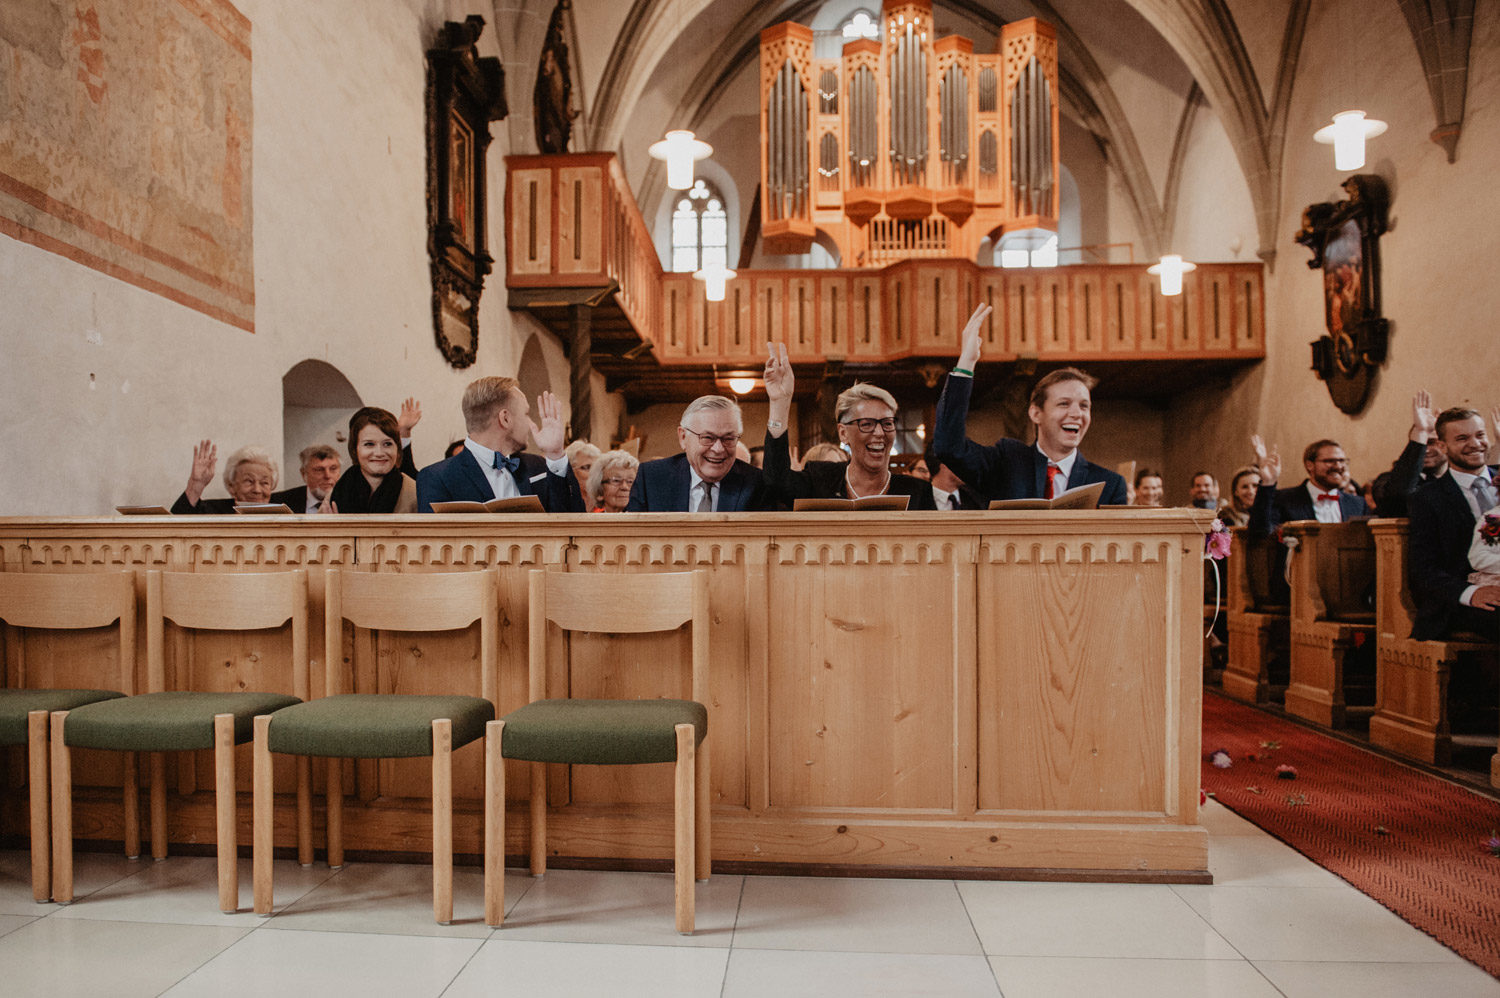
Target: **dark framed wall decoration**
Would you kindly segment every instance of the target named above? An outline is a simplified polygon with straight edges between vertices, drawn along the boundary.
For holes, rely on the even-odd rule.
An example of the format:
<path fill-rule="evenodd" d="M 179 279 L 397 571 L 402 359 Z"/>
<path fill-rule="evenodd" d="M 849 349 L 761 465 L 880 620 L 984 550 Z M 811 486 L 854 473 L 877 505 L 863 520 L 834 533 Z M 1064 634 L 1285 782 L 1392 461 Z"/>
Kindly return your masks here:
<path fill-rule="evenodd" d="M 427 165 L 428 248 L 432 281 L 432 307 L 435 337 L 439 349 L 453 367 L 467 368 L 477 357 L 478 306 L 485 276 L 492 271 L 493 259 L 486 250 L 486 152 L 490 139 L 488 122 L 502 119 L 509 113 L 504 93 L 503 70 L 498 59 L 478 57 L 476 43 L 484 27 L 484 18 L 472 14 L 463 22 L 445 22 L 427 56 Z"/>
<path fill-rule="evenodd" d="M 1312 367 L 1327 386 L 1331 397 L 1340 410 L 1351 415 L 1363 411 L 1377 370 L 1386 358 L 1390 323 L 1381 314 L 1379 238 L 1387 229 L 1389 194 L 1383 179 L 1375 175 L 1354 175 L 1342 184 L 1347 200 L 1310 205 L 1303 211 L 1302 226 L 1294 238 L 1314 254 L 1308 266 L 1323 273 L 1323 300 L 1326 334 L 1312 343 Z"/>

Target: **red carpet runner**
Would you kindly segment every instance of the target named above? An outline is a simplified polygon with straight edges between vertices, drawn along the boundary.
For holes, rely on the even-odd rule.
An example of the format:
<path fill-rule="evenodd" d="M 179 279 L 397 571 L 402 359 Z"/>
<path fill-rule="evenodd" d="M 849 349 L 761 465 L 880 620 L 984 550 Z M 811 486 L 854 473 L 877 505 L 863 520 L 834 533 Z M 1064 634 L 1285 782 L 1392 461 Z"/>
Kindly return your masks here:
<path fill-rule="evenodd" d="M 1225 806 L 1345 880 L 1405 920 L 1500 978 L 1500 856 L 1492 854 L 1489 840 L 1500 831 L 1500 802 L 1269 714 L 1204 691 L 1202 786 Z M 1221 748 L 1232 758 L 1232 768 L 1215 768 L 1209 757 Z M 1295 766 L 1296 779 L 1278 778 L 1277 766 Z"/>

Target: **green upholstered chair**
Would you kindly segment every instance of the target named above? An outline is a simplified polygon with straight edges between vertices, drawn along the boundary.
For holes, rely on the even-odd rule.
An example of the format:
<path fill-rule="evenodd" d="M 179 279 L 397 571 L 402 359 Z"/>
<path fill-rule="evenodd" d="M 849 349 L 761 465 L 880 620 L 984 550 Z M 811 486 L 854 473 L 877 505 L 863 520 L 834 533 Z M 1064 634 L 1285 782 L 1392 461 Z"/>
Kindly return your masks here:
<path fill-rule="evenodd" d="M 118 656 L 121 685 L 129 688 L 134 681 L 136 633 L 136 576 L 132 570 L 85 574 L 0 573 L 0 621 L 13 628 L 67 630 L 107 627 L 118 623 Z M 27 745 L 31 861 L 33 896 L 37 902 L 47 902 L 52 896 L 50 805 L 50 763 L 47 733 L 50 713 L 125 695 L 114 690 L 25 688 L 29 677 L 23 658 L 18 655 L 6 663 L 5 688 L 0 689 L 0 746 Z M 18 652 L 22 647 L 19 640 L 10 646 Z M 138 833 L 134 852 L 139 853 Z"/>
<path fill-rule="evenodd" d="M 164 649 L 166 620 L 187 629 L 225 631 L 278 629 L 291 622 L 293 674 L 307 675 L 308 579 L 306 569 L 268 573 L 167 573 L 155 570 L 146 572 L 147 693 L 89 704 L 52 714 L 53 850 L 53 896 L 59 903 L 73 900 L 71 748 L 85 748 L 150 754 L 150 821 L 153 858 L 167 858 L 165 753 L 213 749 L 215 764 L 216 842 L 220 909 L 228 914 L 238 910 L 235 767 L 234 746 L 250 741 L 254 716 L 295 703 L 308 693 L 305 683 L 295 683 L 299 697 L 278 691 L 259 692 L 188 690 L 189 663 L 176 662 L 174 682 L 168 680 Z M 126 762 L 127 841 L 136 793 L 136 765 Z"/>
<path fill-rule="evenodd" d="M 331 868 L 343 866 L 342 823 L 343 759 L 432 758 L 433 902 L 435 920 L 442 925 L 452 921 L 452 750 L 484 737 L 486 723 L 494 718 L 498 684 L 498 589 L 494 570 L 447 573 L 377 573 L 328 569 L 326 580 L 326 695 L 255 719 L 254 836 L 253 848 L 255 911 L 269 915 L 274 907 L 272 866 L 274 821 L 271 778 L 273 753 L 327 759 L 327 859 Z M 481 696 L 384 693 L 344 694 L 343 641 L 344 622 L 363 629 L 426 632 L 466 629 L 477 619 L 481 626 Z M 423 665 L 434 670 L 442 664 L 426 657 Z M 487 827 L 485 853 L 491 852 Z"/>
<path fill-rule="evenodd" d="M 496 835 L 503 844 L 504 792 L 503 758 L 531 761 L 531 873 L 539 877 L 546 871 L 546 763 L 611 765 L 674 762 L 674 852 L 676 929 L 690 935 L 695 921 L 694 879 L 707 880 L 711 864 L 707 730 L 708 670 L 708 594 L 706 572 L 623 574 L 560 573 L 537 570 L 530 573 L 529 644 L 530 703 L 492 723 L 491 748 L 498 742 L 500 758 L 491 758 L 487 766 L 486 809 L 502 826 Z M 549 623 L 567 632 L 641 633 L 672 630 L 691 624 L 691 699 L 612 700 L 548 699 L 546 686 Z M 486 915 L 488 924 L 500 926 L 503 916 L 503 857 L 486 868 L 487 894 L 495 902 Z"/>

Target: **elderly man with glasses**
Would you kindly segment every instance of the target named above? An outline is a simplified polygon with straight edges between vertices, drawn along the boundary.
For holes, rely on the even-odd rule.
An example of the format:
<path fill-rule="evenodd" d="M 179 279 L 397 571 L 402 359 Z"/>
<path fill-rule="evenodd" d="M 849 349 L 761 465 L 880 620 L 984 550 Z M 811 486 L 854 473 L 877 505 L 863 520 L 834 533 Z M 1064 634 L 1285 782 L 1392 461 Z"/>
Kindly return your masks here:
<path fill-rule="evenodd" d="M 857 499 L 878 495 L 903 495 L 909 497 L 908 510 L 935 510 L 931 484 L 915 477 L 891 472 L 890 461 L 897 435 L 896 400 L 884 389 L 858 382 L 837 397 L 835 412 L 840 442 L 849 448 L 848 462 L 808 460 L 800 471 L 792 470 L 786 433 L 794 387 L 794 374 L 783 344 L 768 344 L 769 355 L 763 374 L 769 401 L 769 415 L 765 440 L 765 476 L 770 489 L 779 501 L 787 505 L 800 498 L 836 498 Z"/>
<path fill-rule="evenodd" d="M 626 512 L 725 512 L 758 511 L 768 508 L 769 500 L 762 473 L 736 456 L 736 447 L 743 433 L 743 419 L 737 403 L 726 397 L 708 394 L 692 401 L 683 413 L 676 435 L 684 453 L 640 464 L 631 492 Z"/>

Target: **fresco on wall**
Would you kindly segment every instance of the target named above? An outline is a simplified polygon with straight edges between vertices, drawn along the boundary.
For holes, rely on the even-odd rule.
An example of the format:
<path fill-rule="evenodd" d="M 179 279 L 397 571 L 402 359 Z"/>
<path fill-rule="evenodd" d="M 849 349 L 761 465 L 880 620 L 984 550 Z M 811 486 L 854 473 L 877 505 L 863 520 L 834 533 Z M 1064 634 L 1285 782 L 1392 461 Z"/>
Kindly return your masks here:
<path fill-rule="evenodd" d="M 253 331 L 254 309 L 251 194 L 251 24 L 228 0 L 0 0 L 0 234 L 40 247 L 245 330 Z"/>

